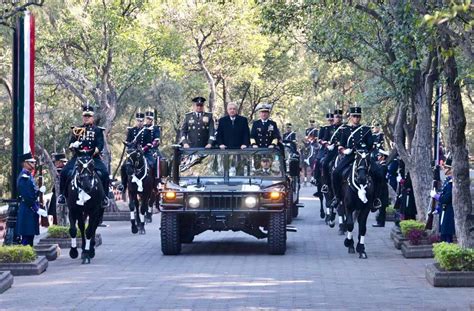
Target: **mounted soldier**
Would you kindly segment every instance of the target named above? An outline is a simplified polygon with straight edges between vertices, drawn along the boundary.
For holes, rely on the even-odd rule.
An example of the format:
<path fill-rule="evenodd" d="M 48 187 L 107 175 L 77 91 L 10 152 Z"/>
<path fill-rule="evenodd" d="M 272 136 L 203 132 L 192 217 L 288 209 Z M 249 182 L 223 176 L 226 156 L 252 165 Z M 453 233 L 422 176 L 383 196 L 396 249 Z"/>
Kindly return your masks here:
<path fill-rule="evenodd" d="M 150 110 L 145 112 L 145 127 L 150 131 L 151 141 L 151 145 L 148 150 L 153 157 L 153 162 L 152 169 L 154 176 L 154 186 L 157 187 L 158 175 L 158 165 L 157 161 L 160 156 L 159 146 L 161 141 L 161 127 L 157 125 L 154 125 L 154 118 L 155 116 L 153 111 Z"/>
<path fill-rule="evenodd" d="M 286 131 L 283 135 L 282 137 L 283 143 L 288 144 L 290 144 L 291 148 L 294 153 L 297 153 L 297 141 L 296 134 L 292 129 L 292 124 L 290 123 L 286 123 Z"/>
<path fill-rule="evenodd" d="M 340 109 L 334 109 L 332 124 L 327 126 L 324 131 L 324 135 L 320 137 L 321 143 L 327 151 L 321 161 L 322 171 L 323 184 L 321 190 L 324 194 L 330 192 L 330 198 L 332 198 L 332 189 L 330 179 L 331 175 L 330 168 L 331 164 L 337 156 L 337 147 L 340 145 L 342 129 L 343 128 L 342 117 L 343 111 Z"/>
<path fill-rule="evenodd" d="M 315 126 L 315 120 L 311 119 L 310 121 L 309 119 L 309 126 L 305 131 L 305 138 L 307 141 L 312 134 L 313 137 L 317 137 L 318 135 L 317 130 Z"/>
<path fill-rule="evenodd" d="M 180 137 L 181 137 L 180 142 L 184 148 L 211 148 L 215 141 L 216 141 L 214 121 L 212 113 L 204 111 L 204 104 L 206 99 L 202 97 L 196 97 L 192 99 L 193 105 L 193 111 L 186 114 L 181 128 Z"/>
<path fill-rule="evenodd" d="M 369 126 L 361 125 L 360 122 L 362 115 L 362 111 L 360 107 L 350 107 L 350 114 L 349 123 L 341 129 L 340 139 L 338 146 L 338 151 L 344 155 L 335 168 L 332 174 L 332 181 L 334 194 L 335 196 L 332 203 L 332 207 L 337 207 L 342 199 L 341 187 L 344 172 L 352 163 L 355 157 L 354 150 L 364 149 L 368 152 L 372 151 L 373 143 L 373 139 L 370 127 Z"/>
<path fill-rule="evenodd" d="M 372 153 L 372 158 L 375 162 L 376 161 L 378 156 L 378 150 L 380 149 L 384 150 L 384 136 L 383 132 L 381 132 L 380 128 L 380 124 L 376 122 L 373 122 L 372 129 L 372 134 L 374 145 L 374 149 Z"/>
<path fill-rule="evenodd" d="M 72 133 L 69 143 L 69 148 L 74 152 L 73 156 L 63 168 L 60 175 L 60 194 L 58 198 L 58 204 L 65 204 L 66 202 L 65 193 L 68 180 L 71 176 L 78 156 L 77 151 L 82 151 L 90 153 L 94 161 L 94 168 L 100 179 L 105 193 L 104 197 L 102 199 L 102 205 L 107 207 L 108 203 L 107 193 L 109 188 L 109 172 L 100 157 L 104 147 L 104 136 L 103 132 L 105 128 L 94 125 L 94 108 L 88 104 L 83 106 L 82 118 L 83 122 L 82 126 L 71 127 Z"/>
<path fill-rule="evenodd" d="M 250 142 L 253 148 L 272 148 L 277 147 L 281 139 L 280 132 L 277 125 L 274 121 L 269 118 L 270 114 L 271 106 L 270 104 L 259 104 L 256 108 L 259 114 L 260 119 L 253 122 L 252 127 L 250 134 Z"/>
<path fill-rule="evenodd" d="M 154 168 L 154 159 L 152 154 L 151 149 L 153 145 L 152 136 L 152 132 L 148 127 L 144 126 L 145 113 L 137 112 L 135 118 L 137 124 L 133 127 L 128 127 L 127 132 L 126 143 L 130 145 L 140 146 L 145 151 L 144 155 L 150 168 Z M 121 185 L 119 185 L 118 189 L 125 193 L 127 186 L 127 179 L 128 179 L 126 167 L 126 163 L 125 161 L 121 167 Z"/>

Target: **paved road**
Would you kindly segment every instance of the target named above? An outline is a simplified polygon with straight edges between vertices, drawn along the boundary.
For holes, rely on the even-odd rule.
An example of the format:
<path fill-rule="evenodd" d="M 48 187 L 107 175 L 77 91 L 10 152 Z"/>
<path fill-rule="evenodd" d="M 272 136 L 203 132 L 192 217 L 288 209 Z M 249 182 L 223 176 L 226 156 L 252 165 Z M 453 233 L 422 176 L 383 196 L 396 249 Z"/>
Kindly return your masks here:
<path fill-rule="evenodd" d="M 13 310 L 61 309 L 94 310 L 104 310 L 205 309 L 277 308 L 282 309 L 360 309 L 379 310 L 384 309 L 407 310 L 467 310 L 474 307 L 474 291 L 470 289 L 443 289 L 431 287 L 424 278 L 424 264 L 431 263 L 431 259 L 404 259 L 398 250 L 394 249 L 389 238 L 389 228 L 379 229 L 370 228 L 366 241 L 369 260 L 358 259 L 357 255 L 349 255 L 335 229 L 330 229 L 319 219 L 317 206 L 318 202 L 311 197 L 311 188 L 303 188 L 305 208 L 295 223 L 300 232 L 290 234 L 287 254 L 283 256 L 271 256 L 266 254 L 266 243 L 240 233 L 206 233 L 198 236 L 195 243 L 184 247 L 182 256 L 166 257 L 161 255 L 157 217 L 145 236 L 132 236 L 127 223 L 111 223 L 110 228 L 100 228 L 105 243 L 97 249 L 97 255 L 91 265 L 81 265 L 79 261 L 66 258 L 67 251 L 40 276 L 16 277 L 14 287 L 0 296 L 0 309 Z"/>

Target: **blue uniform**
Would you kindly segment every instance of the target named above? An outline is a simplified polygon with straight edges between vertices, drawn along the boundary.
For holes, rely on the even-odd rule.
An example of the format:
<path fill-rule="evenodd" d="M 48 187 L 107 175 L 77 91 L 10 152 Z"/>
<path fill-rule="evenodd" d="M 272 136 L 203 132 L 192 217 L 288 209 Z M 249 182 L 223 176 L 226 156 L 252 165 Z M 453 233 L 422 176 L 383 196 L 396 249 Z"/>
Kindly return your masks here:
<path fill-rule="evenodd" d="M 452 242 L 452 237 L 455 233 L 455 226 L 454 211 L 452 203 L 452 177 L 448 176 L 445 181 L 443 185 L 442 190 L 440 194 L 436 196 L 438 203 L 437 207 L 437 211 L 439 215 L 439 227 L 441 238 L 441 240 L 448 242 Z"/>
<path fill-rule="evenodd" d="M 27 236 L 31 237 L 31 245 L 33 240 L 32 237 L 39 234 L 39 216 L 36 212 L 38 211 L 39 207 L 37 200 L 39 192 L 38 188 L 35 183 L 34 178 L 28 170 L 23 169 L 20 174 L 17 180 L 17 188 L 19 192 L 20 202 L 16 227 L 17 234 L 23 237 Z"/>

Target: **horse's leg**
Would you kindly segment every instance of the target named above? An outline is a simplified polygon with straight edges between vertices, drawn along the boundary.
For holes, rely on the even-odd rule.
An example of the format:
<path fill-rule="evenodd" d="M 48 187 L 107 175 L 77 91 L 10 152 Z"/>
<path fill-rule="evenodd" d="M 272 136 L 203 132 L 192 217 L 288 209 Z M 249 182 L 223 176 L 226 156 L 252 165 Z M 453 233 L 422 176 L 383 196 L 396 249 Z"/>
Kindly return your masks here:
<path fill-rule="evenodd" d="M 351 253 L 355 253 L 353 235 L 352 233 L 354 228 L 353 212 L 349 205 L 345 205 L 346 218 L 347 226 L 347 236 L 345 240 L 344 241 L 344 245 L 348 248 L 348 252 Z"/>
<path fill-rule="evenodd" d="M 145 191 L 140 198 L 139 208 L 138 212 L 140 221 L 139 222 L 139 234 L 144 234 L 146 233 L 145 228 L 145 218 L 148 208 L 149 196 L 145 194 Z"/>
<path fill-rule="evenodd" d="M 152 221 L 153 208 L 154 206 L 156 195 L 154 186 L 153 185 L 152 190 L 150 196 L 147 201 L 147 209 L 146 213 L 145 218 L 146 223 L 151 223 Z"/>
<path fill-rule="evenodd" d="M 367 229 L 367 221 L 370 210 L 370 205 L 369 207 L 366 203 L 358 215 L 359 231 L 358 242 L 356 248 L 356 250 L 359 254 L 359 258 L 366 259 L 367 259 L 367 255 L 365 251 L 365 237 Z"/>
<path fill-rule="evenodd" d="M 134 235 L 135 234 L 139 231 L 138 230 L 136 223 L 135 211 L 137 208 L 137 194 L 132 192 L 129 185 L 129 203 L 130 215 L 131 227 L 131 231 Z"/>
<path fill-rule="evenodd" d="M 76 241 L 77 235 L 77 229 L 76 224 L 77 218 L 75 214 L 72 210 L 70 210 L 69 215 L 69 220 L 70 224 L 69 233 L 71 237 L 71 245 L 69 253 L 70 257 L 74 259 L 78 257 L 77 244 L 77 239 Z"/>
<path fill-rule="evenodd" d="M 102 204 L 100 203 L 91 209 L 93 210 L 89 214 L 89 223 L 84 235 L 85 237 L 85 243 L 83 260 L 82 264 L 90 264 L 91 259 L 95 257 L 95 242 L 96 244 L 95 237 L 97 228 L 101 220 L 102 210 Z"/>
<path fill-rule="evenodd" d="M 86 242 L 85 225 L 85 221 L 84 217 L 82 213 L 81 212 L 79 216 L 78 214 L 78 226 L 81 233 L 82 245 L 82 253 L 81 257 L 83 260 L 82 264 L 84 261 Z"/>

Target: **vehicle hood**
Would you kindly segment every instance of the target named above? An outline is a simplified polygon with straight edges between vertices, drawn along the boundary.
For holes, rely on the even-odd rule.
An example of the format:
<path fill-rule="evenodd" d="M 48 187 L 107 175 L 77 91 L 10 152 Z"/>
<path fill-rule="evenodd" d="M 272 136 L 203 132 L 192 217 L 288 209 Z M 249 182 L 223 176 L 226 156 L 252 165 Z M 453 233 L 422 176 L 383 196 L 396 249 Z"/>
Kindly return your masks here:
<path fill-rule="evenodd" d="M 283 182 L 285 181 L 281 179 L 276 180 L 252 179 L 250 182 L 248 179 L 244 180 L 231 180 L 228 182 L 212 180 L 201 181 L 198 185 L 195 181 L 193 182 L 181 182 L 177 190 L 187 192 L 227 192 L 225 191 L 234 192 L 258 192 L 276 190 L 280 190 L 284 188 Z"/>

